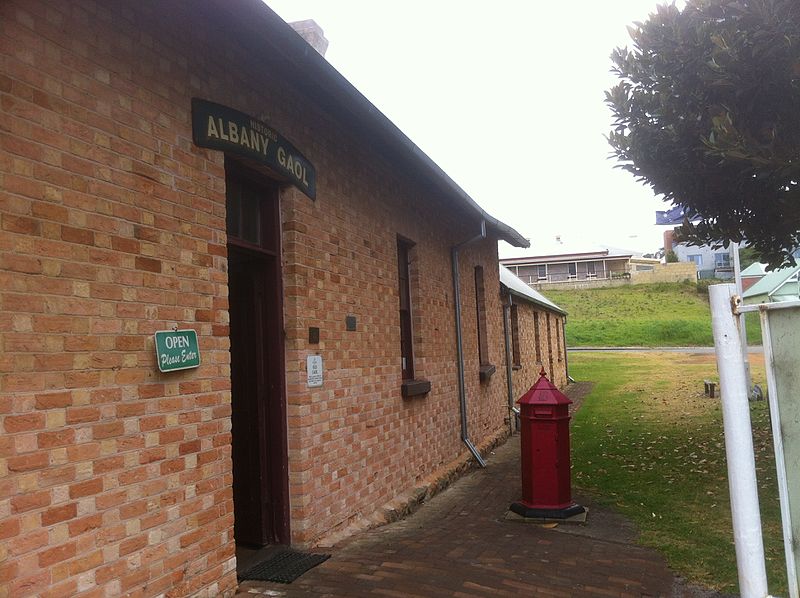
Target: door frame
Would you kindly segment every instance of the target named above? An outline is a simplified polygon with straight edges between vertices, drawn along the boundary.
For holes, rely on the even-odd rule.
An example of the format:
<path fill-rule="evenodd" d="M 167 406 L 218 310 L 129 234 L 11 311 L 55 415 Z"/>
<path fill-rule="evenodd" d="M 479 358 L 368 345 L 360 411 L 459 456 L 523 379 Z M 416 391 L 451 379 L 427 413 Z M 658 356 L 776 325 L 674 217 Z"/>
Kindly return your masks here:
<path fill-rule="evenodd" d="M 276 357 L 267 364 L 274 389 L 266 405 L 267 409 L 265 431 L 266 435 L 268 467 L 271 474 L 270 479 L 262 481 L 260 492 L 268 491 L 273 503 L 272 512 L 263 514 L 272 518 L 273 532 L 276 544 L 291 544 L 288 456 L 288 420 L 285 375 L 285 328 L 283 302 L 281 225 L 280 208 L 280 191 L 277 183 L 265 175 L 242 166 L 236 161 L 226 156 L 225 165 L 226 190 L 231 179 L 235 179 L 261 190 L 266 198 L 261 207 L 267 206 L 269 210 L 262 210 L 262 230 L 273 237 L 275 241 L 273 249 L 266 249 L 228 235 L 226 249 L 228 253 L 226 259 L 230 259 L 231 252 L 273 261 L 273 274 L 266 282 L 273 290 L 272 299 L 274 307 L 273 314 L 276 331 L 267 338 L 267 353 Z M 229 206 L 226 195 L 226 215 Z"/>

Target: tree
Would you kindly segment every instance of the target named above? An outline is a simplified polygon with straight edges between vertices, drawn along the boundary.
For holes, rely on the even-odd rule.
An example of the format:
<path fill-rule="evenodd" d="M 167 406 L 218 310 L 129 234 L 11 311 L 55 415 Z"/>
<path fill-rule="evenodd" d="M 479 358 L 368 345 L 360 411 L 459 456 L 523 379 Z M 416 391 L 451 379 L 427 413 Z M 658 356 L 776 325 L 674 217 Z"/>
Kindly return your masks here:
<path fill-rule="evenodd" d="M 794 262 L 790 252 L 800 244 L 800 31 L 800 2 L 796 0 L 688 0 L 686 7 L 659 6 L 646 22 L 629 27 L 633 48 L 618 48 L 612 53 L 613 69 L 621 81 L 605 94 L 615 119 L 609 141 L 622 167 L 688 214 L 702 217 L 694 224 L 685 219 L 683 226 L 685 236 L 696 244 L 723 245 L 746 238 L 750 246 L 773 267 Z"/>

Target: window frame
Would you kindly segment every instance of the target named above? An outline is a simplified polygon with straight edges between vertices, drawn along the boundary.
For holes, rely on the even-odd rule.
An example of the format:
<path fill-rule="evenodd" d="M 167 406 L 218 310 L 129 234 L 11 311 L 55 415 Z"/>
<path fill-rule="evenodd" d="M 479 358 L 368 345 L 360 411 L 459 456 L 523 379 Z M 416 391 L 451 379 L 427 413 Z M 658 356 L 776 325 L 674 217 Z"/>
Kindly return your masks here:
<path fill-rule="evenodd" d="M 512 367 L 518 369 L 522 367 L 519 334 L 519 322 L 518 307 L 515 303 L 510 306 L 510 312 L 509 316 L 510 321 L 511 333 L 512 363 Z"/>
<path fill-rule="evenodd" d="M 413 327 L 412 316 L 410 268 L 410 249 L 415 245 L 410 240 L 398 237 L 397 244 L 398 279 L 399 307 L 401 354 L 401 371 L 403 380 L 414 380 L 414 375 Z"/>
<path fill-rule="evenodd" d="M 415 356 L 414 343 L 412 278 L 411 266 L 412 260 L 411 251 L 417 243 L 398 235 L 397 240 L 398 294 L 398 308 L 400 335 L 401 379 L 401 393 L 404 398 L 426 395 L 431 390 L 431 383 L 426 380 L 417 378 L 414 360 Z"/>

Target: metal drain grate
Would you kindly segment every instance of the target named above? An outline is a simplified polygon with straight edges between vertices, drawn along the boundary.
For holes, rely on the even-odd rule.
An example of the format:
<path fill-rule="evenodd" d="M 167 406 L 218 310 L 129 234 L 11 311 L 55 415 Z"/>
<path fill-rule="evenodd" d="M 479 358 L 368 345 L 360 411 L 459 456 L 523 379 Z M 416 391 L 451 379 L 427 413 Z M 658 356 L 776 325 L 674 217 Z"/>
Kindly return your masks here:
<path fill-rule="evenodd" d="M 331 554 L 315 554 L 299 552 L 291 550 L 282 550 L 267 560 L 252 567 L 239 577 L 240 581 L 250 580 L 267 581 L 289 584 L 307 571 L 330 558 Z"/>

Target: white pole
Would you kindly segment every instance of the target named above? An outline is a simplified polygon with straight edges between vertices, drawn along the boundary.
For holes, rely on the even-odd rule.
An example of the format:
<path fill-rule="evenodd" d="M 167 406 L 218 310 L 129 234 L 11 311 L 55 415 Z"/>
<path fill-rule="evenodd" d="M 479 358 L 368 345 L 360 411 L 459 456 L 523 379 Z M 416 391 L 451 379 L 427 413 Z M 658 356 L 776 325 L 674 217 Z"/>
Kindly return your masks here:
<path fill-rule="evenodd" d="M 752 387 L 752 381 L 749 363 L 745 315 L 744 313 L 739 313 L 738 317 L 739 321 L 739 330 L 742 347 L 742 358 L 744 363 L 746 378 L 746 385 L 748 396 Z M 734 279 L 737 295 L 742 296 L 743 292 L 741 276 L 741 271 L 739 249 L 739 243 L 731 242 L 732 248 L 734 271 Z"/>
<path fill-rule="evenodd" d="M 720 384 L 732 518 L 740 592 L 742 598 L 763 598 L 768 595 L 768 591 L 755 467 L 754 451 L 745 371 L 743 366 L 741 339 L 733 313 L 731 300 L 737 290 L 734 284 L 721 284 L 709 286 L 713 331 Z"/>

